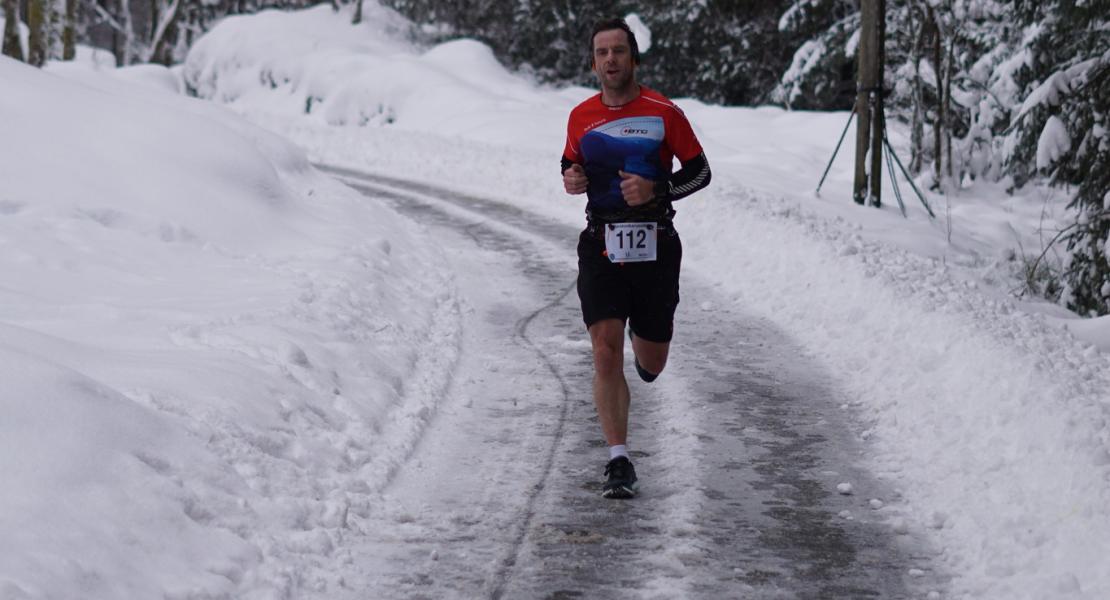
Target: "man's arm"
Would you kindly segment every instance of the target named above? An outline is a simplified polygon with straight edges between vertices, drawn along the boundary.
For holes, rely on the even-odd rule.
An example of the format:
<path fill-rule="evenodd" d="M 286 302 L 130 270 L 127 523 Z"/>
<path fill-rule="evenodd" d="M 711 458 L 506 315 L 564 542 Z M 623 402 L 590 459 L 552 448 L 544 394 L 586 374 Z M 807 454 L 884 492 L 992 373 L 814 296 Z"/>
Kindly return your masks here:
<path fill-rule="evenodd" d="M 674 173 L 668 178 L 656 181 L 654 187 L 654 199 L 673 202 L 690 195 L 708 186 L 711 179 L 711 170 L 703 151 L 690 160 L 683 162 L 680 170 Z"/>
<path fill-rule="evenodd" d="M 703 152 L 682 163 L 682 168 L 669 177 L 655 181 L 650 180 L 634 174 L 619 172 L 622 181 L 620 185 L 623 197 L 629 206 L 637 206 L 654 201 L 672 202 L 685 197 L 707 186 L 711 178 L 711 172 Z"/>

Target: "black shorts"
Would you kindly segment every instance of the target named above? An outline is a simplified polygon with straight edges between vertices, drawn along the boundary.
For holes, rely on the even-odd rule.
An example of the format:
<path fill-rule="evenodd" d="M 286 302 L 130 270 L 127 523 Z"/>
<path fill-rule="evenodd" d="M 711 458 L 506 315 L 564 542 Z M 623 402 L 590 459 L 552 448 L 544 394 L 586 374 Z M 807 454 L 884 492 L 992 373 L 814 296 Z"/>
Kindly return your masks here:
<path fill-rule="evenodd" d="M 656 261 L 613 264 L 605 254 L 605 241 L 599 227 L 589 227 L 580 234 L 578 249 L 579 272 L 577 286 L 586 328 L 601 320 L 612 318 L 627 320 L 636 336 L 655 342 L 670 342 L 673 335 L 673 319 L 679 300 L 679 279 L 682 251 L 680 239 L 671 225 L 660 227 Z"/>

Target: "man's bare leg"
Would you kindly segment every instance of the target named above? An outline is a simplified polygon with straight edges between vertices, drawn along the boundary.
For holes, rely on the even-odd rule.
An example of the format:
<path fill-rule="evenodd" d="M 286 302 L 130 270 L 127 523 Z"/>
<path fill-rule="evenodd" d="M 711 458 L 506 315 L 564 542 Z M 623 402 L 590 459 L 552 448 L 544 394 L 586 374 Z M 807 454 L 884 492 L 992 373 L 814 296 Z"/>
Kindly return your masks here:
<path fill-rule="evenodd" d="M 610 459 L 605 472 L 608 478 L 601 495 L 606 498 L 623 499 L 636 497 L 638 488 L 635 470 L 628 456 L 626 449 L 630 402 L 630 392 L 623 371 L 624 321 L 619 319 L 606 319 L 593 324 L 589 328 L 594 354 L 595 375 L 593 388 L 595 404 L 604 436 L 609 446 Z M 661 367 L 663 363 L 657 360 L 651 364 Z M 648 350 L 658 352 L 658 348 Z"/>
<path fill-rule="evenodd" d="M 643 339 L 633 333 L 631 337 L 631 343 L 635 358 L 641 369 L 651 374 L 653 379 L 661 373 L 665 368 L 669 352 L 669 342 L 654 342 Z"/>
<path fill-rule="evenodd" d="M 625 445 L 627 441 L 628 420 L 630 400 L 630 394 L 623 370 L 624 322 L 619 319 L 606 319 L 590 325 L 589 330 L 593 351 L 595 373 L 593 383 L 593 392 L 595 404 L 603 433 L 609 446 Z"/>

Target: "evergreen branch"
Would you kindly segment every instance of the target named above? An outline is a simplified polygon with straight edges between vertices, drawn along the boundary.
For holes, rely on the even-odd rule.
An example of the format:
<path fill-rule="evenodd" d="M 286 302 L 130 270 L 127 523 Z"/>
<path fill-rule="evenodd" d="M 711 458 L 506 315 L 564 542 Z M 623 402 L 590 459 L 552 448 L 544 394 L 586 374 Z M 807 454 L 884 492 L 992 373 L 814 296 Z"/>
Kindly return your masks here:
<path fill-rule="evenodd" d="M 983 83 L 965 74 L 962 74 L 957 77 L 958 82 L 969 82 L 979 89 L 987 93 L 994 101 L 999 108 L 1006 108 L 1006 106 L 998 97 L 998 96 Z"/>
<path fill-rule="evenodd" d="M 1068 92 L 1069 96 L 1077 94 L 1083 91 L 1093 83 L 1100 81 L 1104 77 L 1110 76 L 1110 69 L 1099 70 L 1100 68 L 1110 63 L 1106 55 L 1098 57 L 1098 62 L 1090 67 L 1090 71 L 1100 70 L 1093 77 L 1089 77 L 1079 85 L 1073 88 L 1069 81 Z M 1040 104 L 1037 104 L 1013 118 L 1010 125 L 999 135 L 1008 135 L 1018 124 Z"/>
<path fill-rule="evenodd" d="M 1078 220 L 1060 230 L 1056 234 L 1048 243 L 1037 258 L 1033 262 L 1031 266 L 1030 271 L 1035 273 L 1041 262 L 1052 248 L 1060 241 L 1069 235 L 1076 233 L 1071 230 L 1077 230 L 1088 225 L 1091 220 L 1106 218 L 1110 218 L 1110 210 L 1103 209 L 1088 215 L 1089 221 L 1081 224 Z"/>

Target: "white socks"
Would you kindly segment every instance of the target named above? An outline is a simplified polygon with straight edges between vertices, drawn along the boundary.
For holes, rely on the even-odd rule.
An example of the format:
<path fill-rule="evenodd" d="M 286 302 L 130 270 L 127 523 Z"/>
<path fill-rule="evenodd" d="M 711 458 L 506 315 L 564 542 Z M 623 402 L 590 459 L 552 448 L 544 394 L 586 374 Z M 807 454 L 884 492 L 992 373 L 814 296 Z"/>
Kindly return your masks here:
<path fill-rule="evenodd" d="M 618 457 L 623 456 L 627 458 L 629 456 L 625 445 L 615 445 L 609 447 L 610 461 Z"/>

